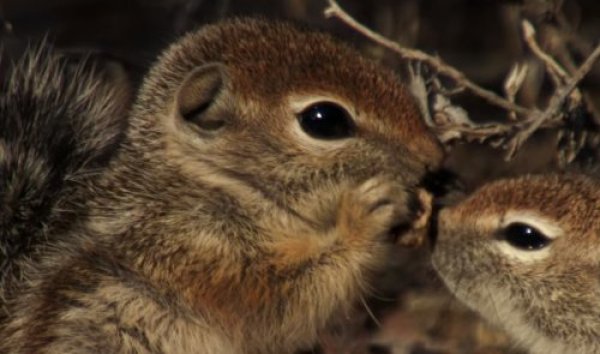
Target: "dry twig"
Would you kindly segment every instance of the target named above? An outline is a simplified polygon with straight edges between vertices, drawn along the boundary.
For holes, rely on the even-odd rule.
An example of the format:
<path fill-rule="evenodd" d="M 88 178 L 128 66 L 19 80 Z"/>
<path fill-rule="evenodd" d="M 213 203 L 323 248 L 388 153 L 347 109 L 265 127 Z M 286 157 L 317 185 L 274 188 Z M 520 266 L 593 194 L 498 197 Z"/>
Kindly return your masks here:
<path fill-rule="evenodd" d="M 371 30 L 358 22 L 343 9 L 339 5 L 335 0 L 328 0 L 329 6 L 324 12 L 326 17 L 335 17 L 376 43 L 398 54 L 401 58 L 425 63 L 430 66 L 438 72 L 454 80 L 457 84 L 462 86 L 476 95 L 493 104 L 507 110 L 526 115 L 533 112 L 529 109 L 513 103 L 491 91 L 481 87 L 468 79 L 462 72 L 444 62 L 441 58 L 430 55 L 419 50 L 403 47 L 398 43 L 387 38 Z"/>
<path fill-rule="evenodd" d="M 523 35 L 526 43 L 536 57 L 540 59 L 544 64 L 553 81 L 557 87 L 564 84 L 568 80 L 568 75 L 564 69 L 549 55 L 541 49 L 535 38 L 536 31 L 532 24 L 525 19 L 522 23 Z"/>
<path fill-rule="evenodd" d="M 511 69 L 504 83 L 504 91 L 506 96 L 509 101 L 514 103 L 516 98 L 516 94 L 518 93 L 522 86 L 529 71 L 529 67 L 526 63 L 523 64 L 515 63 Z M 509 112 L 509 119 L 513 120 L 517 120 L 517 116 L 515 112 Z"/>

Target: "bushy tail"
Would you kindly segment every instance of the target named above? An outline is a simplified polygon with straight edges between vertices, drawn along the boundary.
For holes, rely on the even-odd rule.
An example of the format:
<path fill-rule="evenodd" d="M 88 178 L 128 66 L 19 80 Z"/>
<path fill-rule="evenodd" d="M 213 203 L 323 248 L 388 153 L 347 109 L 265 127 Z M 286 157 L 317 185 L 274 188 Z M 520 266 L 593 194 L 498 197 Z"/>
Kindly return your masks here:
<path fill-rule="evenodd" d="M 31 256 L 32 250 L 50 241 L 52 237 L 52 224 L 66 218 L 60 209 L 61 201 L 74 192 L 77 176 L 101 169 L 113 154 L 118 144 L 124 126 L 130 95 L 104 71 L 95 69 L 93 65 L 85 61 L 74 62 L 56 52 L 45 43 L 37 48 L 28 50 L 22 58 L 10 65 L 9 72 L 0 77 L 0 297 L 4 296 L 7 290 L 20 276 L 20 260 Z"/>

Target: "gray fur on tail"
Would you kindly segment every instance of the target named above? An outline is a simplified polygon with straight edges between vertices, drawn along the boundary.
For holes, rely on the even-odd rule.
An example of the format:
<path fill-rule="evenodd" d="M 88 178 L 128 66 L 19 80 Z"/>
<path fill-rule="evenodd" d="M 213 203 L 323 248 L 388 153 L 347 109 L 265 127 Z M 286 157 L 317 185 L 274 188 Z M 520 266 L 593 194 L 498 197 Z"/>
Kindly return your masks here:
<path fill-rule="evenodd" d="M 54 231 L 68 224 L 76 212 L 64 201 L 76 195 L 78 178 L 100 171 L 113 154 L 123 131 L 129 96 L 106 73 L 96 69 L 89 61 L 72 62 L 45 44 L 29 50 L 12 64 L 0 83 L 0 304 L 15 283 L 21 280 L 21 268 L 31 261 L 35 249 L 51 243 Z"/>

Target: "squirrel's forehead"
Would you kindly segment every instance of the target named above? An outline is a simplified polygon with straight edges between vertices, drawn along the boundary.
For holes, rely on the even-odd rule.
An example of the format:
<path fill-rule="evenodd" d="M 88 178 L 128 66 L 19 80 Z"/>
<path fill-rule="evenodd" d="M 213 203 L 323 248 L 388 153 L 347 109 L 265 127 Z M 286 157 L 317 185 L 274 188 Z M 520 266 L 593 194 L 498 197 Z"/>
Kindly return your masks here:
<path fill-rule="evenodd" d="M 361 114 L 384 128 L 391 139 L 406 141 L 415 152 L 428 157 L 435 156 L 435 160 L 441 159 L 441 149 L 421 119 L 420 112 L 412 97 L 399 81 L 393 72 L 363 57 L 355 50 L 323 33 L 301 30 L 286 24 L 252 20 L 227 22 L 207 27 L 185 37 L 164 54 L 153 72 L 154 87 L 168 87 L 170 92 L 176 91 L 177 85 L 185 79 L 186 75 L 202 65 L 218 62 L 226 67 L 230 87 L 238 97 L 249 98 L 249 102 L 286 102 L 292 94 L 305 94 L 336 98 L 338 102 L 346 103 L 349 110 Z"/>
<path fill-rule="evenodd" d="M 385 84 L 389 85 L 398 84 L 393 74 L 361 56 L 359 52 L 326 34 L 307 30 L 301 30 L 292 25 L 276 22 L 272 23 L 258 20 L 232 21 L 219 25 L 209 26 L 184 38 L 179 45 L 173 46 L 171 60 L 188 62 L 181 65 L 187 67 L 191 61 L 197 66 L 211 62 L 220 62 L 234 71 L 238 80 L 251 80 L 256 84 L 267 84 L 275 88 L 298 85 L 307 86 L 311 84 L 319 86 L 329 83 L 338 90 L 347 86 L 361 88 L 363 95 Z M 176 53 L 186 53 L 185 57 Z"/>
<path fill-rule="evenodd" d="M 574 180 L 569 177 L 564 177 L 552 175 L 527 176 L 496 181 L 485 185 L 475 192 L 457 207 L 467 211 L 471 211 L 476 215 L 484 211 L 501 214 L 508 212 L 529 211 L 557 219 L 562 219 L 577 214 L 588 214 L 594 211 L 596 207 L 596 191 L 584 180 Z"/>

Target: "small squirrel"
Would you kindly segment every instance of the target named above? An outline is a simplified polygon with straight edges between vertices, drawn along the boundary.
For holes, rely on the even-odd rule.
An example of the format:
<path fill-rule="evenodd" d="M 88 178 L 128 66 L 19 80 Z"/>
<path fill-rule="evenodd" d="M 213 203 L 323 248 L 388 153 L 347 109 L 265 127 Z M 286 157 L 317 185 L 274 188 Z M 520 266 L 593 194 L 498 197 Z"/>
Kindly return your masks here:
<path fill-rule="evenodd" d="M 434 231 L 433 265 L 449 288 L 458 298 L 492 322 L 500 326 L 523 347 L 537 354 L 600 353 L 600 249 L 597 245 L 600 234 L 600 184 L 596 177 L 580 173 L 563 173 L 525 176 L 495 181 L 485 185 L 461 202 L 442 209 L 437 216 L 438 222 L 433 225 Z"/>
<path fill-rule="evenodd" d="M 124 129 L 126 113 L 130 102 L 125 86 L 116 86 L 107 73 L 95 68 L 91 60 L 73 61 L 44 42 L 36 47 L 32 47 L 17 61 L 6 51 L 1 55 L 4 62 L 12 61 L 2 73 L 3 79 L 0 85 L 0 319 L 5 313 L 3 306 L 16 284 L 24 280 L 24 267 L 39 253 L 40 249 L 50 244 L 53 236 L 60 229 L 66 230 L 76 217 L 76 207 L 70 204 L 82 181 L 87 176 L 104 167 L 114 152 Z"/>
<path fill-rule="evenodd" d="M 322 331 L 346 315 L 360 298 L 367 295 L 375 273 L 385 266 L 401 230 L 417 221 L 423 205 L 419 197 L 425 175 L 439 167 L 443 155 L 440 145 L 421 120 L 417 105 L 393 73 L 361 57 L 359 53 L 325 35 L 283 23 L 252 19 L 232 19 L 191 32 L 166 50 L 148 73 L 130 113 L 125 137 L 106 168 L 94 177 L 84 180 L 86 197 L 80 208 L 86 214 L 56 238 L 39 259 L 24 267 L 24 280 L 7 303 L 7 317 L 0 325 L 0 353 L 286 353 L 311 346 Z"/>

